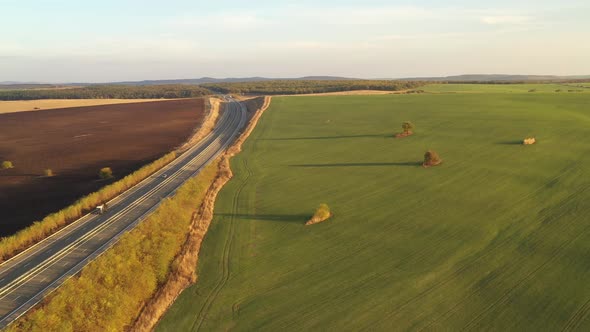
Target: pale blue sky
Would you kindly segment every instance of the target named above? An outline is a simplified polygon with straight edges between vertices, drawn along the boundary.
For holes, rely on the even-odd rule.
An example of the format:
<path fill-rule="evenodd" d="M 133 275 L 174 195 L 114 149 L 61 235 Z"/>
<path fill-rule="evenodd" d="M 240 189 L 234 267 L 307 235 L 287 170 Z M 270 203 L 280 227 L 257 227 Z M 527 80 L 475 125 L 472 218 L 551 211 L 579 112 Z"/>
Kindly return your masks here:
<path fill-rule="evenodd" d="M 0 0 L 0 81 L 85 82 L 176 78 L 265 76 L 272 77 L 290 77 L 312 75 L 332 75 L 371 78 L 448 75 L 470 73 L 553 74 L 590 74 L 590 0 L 528 0 L 470 1 L 466 0 L 384 1 L 239 1 L 235 0 L 199 1 L 105 0 L 99 1 L 31 0 Z"/>

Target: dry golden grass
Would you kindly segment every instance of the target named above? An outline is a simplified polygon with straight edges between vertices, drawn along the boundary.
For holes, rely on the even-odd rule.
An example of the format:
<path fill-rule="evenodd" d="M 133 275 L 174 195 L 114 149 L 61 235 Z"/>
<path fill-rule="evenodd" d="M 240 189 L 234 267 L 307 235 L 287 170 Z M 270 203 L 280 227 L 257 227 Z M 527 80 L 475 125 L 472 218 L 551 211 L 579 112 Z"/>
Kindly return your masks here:
<path fill-rule="evenodd" d="M 120 104 L 170 100 L 168 99 L 43 99 L 41 100 L 30 100 L 8 101 L 0 101 L 0 114 L 27 111 L 31 111 L 62 108 L 79 107 L 101 105 Z"/>

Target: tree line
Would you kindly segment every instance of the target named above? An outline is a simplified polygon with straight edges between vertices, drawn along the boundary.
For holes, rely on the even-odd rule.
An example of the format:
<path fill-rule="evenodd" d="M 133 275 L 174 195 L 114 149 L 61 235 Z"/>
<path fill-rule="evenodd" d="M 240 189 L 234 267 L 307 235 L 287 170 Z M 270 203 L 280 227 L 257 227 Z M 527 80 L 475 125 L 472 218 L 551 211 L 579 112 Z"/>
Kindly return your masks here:
<path fill-rule="evenodd" d="M 48 99 L 148 99 L 171 98 L 186 98 L 199 97 L 212 94 L 211 90 L 195 85 L 189 85 L 176 84 L 172 85 L 159 85 L 139 86 L 117 85 L 96 85 L 83 87 L 48 89 L 34 89 L 0 90 L 0 100 L 25 100 Z"/>
<path fill-rule="evenodd" d="M 337 92 L 359 90 L 369 90 L 396 91 L 414 89 L 424 85 L 427 82 L 415 81 L 372 80 L 270 80 L 268 81 L 220 83 L 210 83 L 202 84 L 201 86 L 210 90 L 220 93 L 253 94 L 299 94 L 316 93 Z"/>

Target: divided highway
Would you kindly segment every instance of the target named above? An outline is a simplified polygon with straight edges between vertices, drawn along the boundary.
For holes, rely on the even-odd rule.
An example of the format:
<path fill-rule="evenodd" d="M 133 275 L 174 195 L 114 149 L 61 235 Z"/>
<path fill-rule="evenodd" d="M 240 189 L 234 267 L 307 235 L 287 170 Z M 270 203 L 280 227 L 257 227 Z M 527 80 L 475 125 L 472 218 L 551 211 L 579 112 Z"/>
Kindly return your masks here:
<path fill-rule="evenodd" d="M 101 215 L 88 214 L 32 247 L 0 265 L 0 328 L 5 327 L 23 314 L 69 278 L 77 273 L 87 264 L 115 243 L 120 236 L 135 226 L 157 207 L 162 199 L 173 194 L 183 183 L 194 175 L 226 149 L 246 123 L 246 106 L 229 98 L 225 110 L 220 117 L 212 133 L 181 155 L 177 159 L 134 187 L 109 202 L 109 211 Z"/>

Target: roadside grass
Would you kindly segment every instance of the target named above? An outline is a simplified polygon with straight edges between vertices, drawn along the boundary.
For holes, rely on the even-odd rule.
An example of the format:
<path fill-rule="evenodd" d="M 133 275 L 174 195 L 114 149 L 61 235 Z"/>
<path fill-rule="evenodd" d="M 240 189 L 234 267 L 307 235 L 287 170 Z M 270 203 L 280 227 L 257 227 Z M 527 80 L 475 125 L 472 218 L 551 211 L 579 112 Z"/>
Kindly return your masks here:
<path fill-rule="evenodd" d="M 80 275 L 70 279 L 43 301 L 39 307 L 30 311 L 24 316 L 8 327 L 6 331 L 122 331 L 130 327 L 145 302 L 151 298 L 156 291 L 158 286 L 164 282 L 171 270 L 177 268 L 171 264 L 186 240 L 187 233 L 193 214 L 200 205 L 208 188 L 217 174 L 217 162 L 208 166 L 197 176 L 186 182 L 173 197 L 164 200 L 157 210 L 130 232 L 124 235 L 114 246 L 83 269 Z"/>
<path fill-rule="evenodd" d="M 235 176 L 218 195 L 214 219 L 203 243 L 198 269 L 199 282 L 183 292 L 157 327 L 157 331 L 219 330 L 252 331 L 350 330 L 556 330 L 566 327 L 584 329 L 590 328 L 590 289 L 586 282 L 590 276 L 590 225 L 587 217 L 590 213 L 590 143 L 586 137 L 590 120 L 590 95 L 581 93 L 482 93 L 317 97 L 277 97 L 231 165 Z M 304 227 L 317 203 L 326 201 L 336 214 L 329 222 Z M 420 128 L 420 134 L 401 140 L 392 139 L 391 130 L 409 118 Z M 444 166 L 425 169 L 421 166 L 424 151 L 431 148 L 445 158 Z M 522 137 L 537 137 L 540 143 L 523 148 Z"/>
<path fill-rule="evenodd" d="M 49 215 L 40 221 L 35 222 L 30 226 L 19 231 L 15 234 L 0 239 L 0 262 L 4 261 L 14 256 L 27 248 L 52 234 L 67 224 L 81 217 L 86 213 L 91 211 L 97 206 L 115 197 L 143 180 L 176 158 L 176 154 L 172 152 L 165 155 L 161 158 L 147 165 L 117 181 L 104 187 L 97 191 L 81 198 L 71 205 L 55 213 Z"/>

